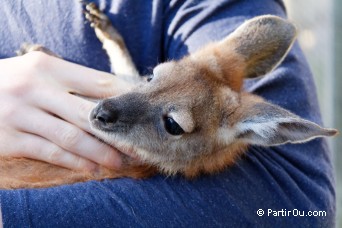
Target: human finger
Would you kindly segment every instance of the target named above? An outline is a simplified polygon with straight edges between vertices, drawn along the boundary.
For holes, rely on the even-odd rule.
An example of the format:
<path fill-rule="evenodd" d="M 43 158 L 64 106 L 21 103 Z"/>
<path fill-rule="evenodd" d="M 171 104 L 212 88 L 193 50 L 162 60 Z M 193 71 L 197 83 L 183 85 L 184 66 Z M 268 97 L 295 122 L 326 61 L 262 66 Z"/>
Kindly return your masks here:
<path fill-rule="evenodd" d="M 36 94 L 32 96 L 32 101 L 36 107 L 38 107 L 63 119 L 70 123 L 71 123 L 85 131 L 91 133 L 89 121 L 89 114 L 93 109 L 96 105 L 96 103 L 74 95 L 60 91 L 50 90 L 46 90 L 42 91 L 36 91 Z"/>
<path fill-rule="evenodd" d="M 74 93 L 88 97 L 97 98 L 104 98 L 120 94 L 127 90 L 131 88 L 131 84 L 128 82 L 117 77 L 112 74 L 100 71 L 83 66 L 75 63 L 69 62 L 65 60 L 43 54 L 43 58 L 42 62 L 50 62 L 50 64 L 44 64 L 49 66 L 49 72 L 52 72 L 54 78 L 58 80 L 63 87 L 67 88 L 68 92 Z"/>
<path fill-rule="evenodd" d="M 79 128 L 63 120 L 48 114 L 40 110 L 30 110 L 30 115 L 26 115 L 16 119 L 16 128 L 22 131 L 40 136 L 46 139 L 62 148 L 66 151 L 68 151 L 74 154 L 110 168 L 120 168 L 122 161 L 118 151 L 88 134 Z"/>
<path fill-rule="evenodd" d="M 98 165 L 91 161 L 82 157 L 69 152 L 59 146 L 40 136 L 24 132 L 19 134 L 20 142 L 15 146 L 14 150 L 13 155 L 20 156 L 37 160 L 43 161 L 60 166 L 71 169 L 76 170 L 84 170 L 93 171 L 97 169 Z"/>

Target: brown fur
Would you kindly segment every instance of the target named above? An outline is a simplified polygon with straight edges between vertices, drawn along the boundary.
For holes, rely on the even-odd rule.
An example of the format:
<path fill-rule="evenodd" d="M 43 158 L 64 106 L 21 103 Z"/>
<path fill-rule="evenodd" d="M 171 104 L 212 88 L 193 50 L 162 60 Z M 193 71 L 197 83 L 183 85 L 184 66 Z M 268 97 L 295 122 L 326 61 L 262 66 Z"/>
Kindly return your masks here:
<path fill-rule="evenodd" d="M 246 151 L 248 145 L 241 143 L 236 143 L 227 148 L 225 148 L 220 150 L 216 150 L 214 154 L 204 155 L 190 163 L 188 167 L 184 171 L 185 177 L 191 179 L 196 177 L 202 174 L 213 174 L 221 171 L 230 166 L 234 164 L 239 157 Z"/>
<path fill-rule="evenodd" d="M 102 167 L 95 173 L 67 169 L 40 161 L 23 158 L 0 157 L 0 189 L 29 188 L 39 188 L 55 186 L 66 184 L 71 184 L 77 182 L 82 182 L 92 180 L 101 180 L 107 178 L 129 177 L 137 179 L 146 178 L 155 174 L 157 169 L 148 165 L 132 165 L 120 170 L 110 170 Z"/>
<path fill-rule="evenodd" d="M 218 79 L 222 83 L 227 85 L 235 91 L 240 92 L 245 74 L 245 62 L 243 56 L 237 53 L 233 50 L 226 50 L 230 48 L 225 46 L 227 45 L 214 43 L 207 46 L 194 54 L 191 58 L 196 60 L 197 64 L 203 69 L 207 70 L 210 74 L 210 75 L 214 74 L 216 76 L 211 79 L 212 80 Z M 213 56 L 211 60 L 208 61 L 208 56 Z"/>

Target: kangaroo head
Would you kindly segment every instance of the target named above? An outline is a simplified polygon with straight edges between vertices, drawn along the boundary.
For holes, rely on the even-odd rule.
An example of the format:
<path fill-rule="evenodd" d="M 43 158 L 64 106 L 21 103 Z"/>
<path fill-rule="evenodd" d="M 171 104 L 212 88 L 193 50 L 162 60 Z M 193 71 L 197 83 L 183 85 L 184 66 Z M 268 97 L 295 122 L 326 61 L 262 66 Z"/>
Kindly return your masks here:
<path fill-rule="evenodd" d="M 181 172 L 189 176 L 196 175 L 200 172 L 213 172 L 234 162 L 237 156 L 245 150 L 247 145 L 261 145 L 266 146 L 277 145 L 289 142 L 294 143 L 304 142 L 316 137 L 336 135 L 336 130 L 322 128 L 316 124 L 301 118 L 275 105 L 268 103 L 261 98 L 241 91 L 243 79 L 261 76 L 273 69 L 284 57 L 294 41 L 296 34 L 296 29 L 292 24 L 280 18 L 273 16 L 261 16 L 248 21 L 241 25 L 237 30 L 220 42 L 213 43 L 194 53 L 178 61 L 172 61 L 160 64 L 154 68 L 153 74 L 146 83 L 140 84 L 131 92 L 120 96 L 107 99 L 100 102 L 90 115 L 91 126 L 97 136 L 120 150 L 131 151 L 147 163 L 155 165 L 167 173 Z"/>

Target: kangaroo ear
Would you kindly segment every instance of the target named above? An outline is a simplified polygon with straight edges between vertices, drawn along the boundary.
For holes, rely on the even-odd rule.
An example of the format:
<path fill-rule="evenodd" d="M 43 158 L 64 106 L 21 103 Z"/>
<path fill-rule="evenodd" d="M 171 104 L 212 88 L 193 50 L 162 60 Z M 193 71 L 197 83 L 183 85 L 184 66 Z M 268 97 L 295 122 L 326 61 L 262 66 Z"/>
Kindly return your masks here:
<path fill-rule="evenodd" d="M 233 45 L 235 52 L 242 56 L 245 61 L 245 72 L 244 77 L 251 78 L 263 75 L 267 73 L 277 66 L 283 59 L 292 45 L 296 37 L 296 29 L 293 24 L 279 17 L 269 15 L 265 16 L 261 16 L 247 21 L 243 24 L 234 32 L 224 40 L 223 40 L 221 45 Z"/>
<path fill-rule="evenodd" d="M 278 145 L 286 143 L 302 143 L 318 137 L 329 136 L 333 136 L 337 134 L 337 130 L 324 128 L 310 121 L 301 118 L 293 114 L 278 106 L 263 101 L 249 105 L 248 110 L 241 111 L 244 113 L 241 118 L 235 126 L 236 134 L 237 138 L 249 144 L 268 146 Z"/>
<path fill-rule="evenodd" d="M 241 89 L 242 82 L 244 78 L 251 78 L 263 75 L 272 70 L 284 57 L 295 40 L 296 34 L 296 29 L 293 24 L 283 19 L 276 16 L 266 15 L 268 16 L 259 16 L 245 22 L 231 34 L 220 42 L 209 45 L 195 53 L 192 56 L 193 61 L 199 62 L 201 66 L 213 71 L 213 75 L 221 80 L 226 84 L 230 86 L 233 90 L 238 91 Z"/>

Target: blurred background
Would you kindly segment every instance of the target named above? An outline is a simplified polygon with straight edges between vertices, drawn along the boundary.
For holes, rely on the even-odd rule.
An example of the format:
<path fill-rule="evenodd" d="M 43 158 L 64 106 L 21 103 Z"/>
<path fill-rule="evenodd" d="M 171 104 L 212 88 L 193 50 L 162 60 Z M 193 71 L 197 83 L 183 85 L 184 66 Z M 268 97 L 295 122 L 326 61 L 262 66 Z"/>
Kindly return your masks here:
<path fill-rule="evenodd" d="M 342 109 L 342 81 L 342 13 L 342 0 L 327 0 L 323 1 L 311 0 L 284 0 L 290 20 L 296 24 L 299 30 L 298 38 L 309 62 L 315 78 L 324 124 L 325 126 L 337 128 L 341 133 L 342 129 L 342 119 L 340 116 Z M 335 167 L 337 194 L 337 227 L 342 227 L 342 155 L 340 151 L 342 147 L 342 137 L 338 136 L 328 141 L 333 152 L 333 159 Z"/>

